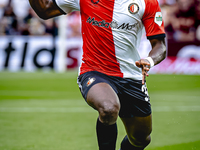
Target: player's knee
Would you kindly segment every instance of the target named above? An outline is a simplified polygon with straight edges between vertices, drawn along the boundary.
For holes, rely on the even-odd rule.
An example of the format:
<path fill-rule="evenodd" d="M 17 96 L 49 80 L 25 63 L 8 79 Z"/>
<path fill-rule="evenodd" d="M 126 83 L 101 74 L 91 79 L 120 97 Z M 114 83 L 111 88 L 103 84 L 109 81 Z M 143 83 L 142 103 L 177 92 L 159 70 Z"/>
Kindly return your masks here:
<path fill-rule="evenodd" d="M 104 102 L 100 108 L 99 109 L 99 113 L 101 121 L 105 124 L 114 124 L 112 123 L 116 122 L 118 115 L 120 107 L 118 103 L 116 103 Z"/>
<path fill-rule="evenodd" d="M 142 136 L 132 137 L 131 136 L 130 141 L 134 146 L 139 147 L 145 148 L 148 144 L 149 146 L 149 144 L 151 141 L 151 136 L 149 135 L 147 136 Z"/>

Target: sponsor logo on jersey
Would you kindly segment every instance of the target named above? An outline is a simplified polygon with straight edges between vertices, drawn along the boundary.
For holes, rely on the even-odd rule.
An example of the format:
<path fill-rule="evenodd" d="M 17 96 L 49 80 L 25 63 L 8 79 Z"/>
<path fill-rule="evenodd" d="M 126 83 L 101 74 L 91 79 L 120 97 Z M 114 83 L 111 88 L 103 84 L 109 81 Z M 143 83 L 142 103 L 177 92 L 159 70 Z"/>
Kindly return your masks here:
<path fill-rule="evenodd" d="M 112 21 L 111 23 L 104 21 L 106 20 L 99 21 L 95 20 L 94 16 L 93 18 L 89 17 L 86 22 L 95 26 L 108 28 L 111 27 L 113 29 L 120 29 L 131 30 L 135 28 L 138 24 L 138 23 L 132 24 L 126 23 L 122 23 L 124 24 L 118 25 L 119 24 L 115 21 Z"/>
<path fill-rule="evenodd" d="M 124 23 L 117 28 L 117 29 L 121 29 L 119 28 L 123 29 L 130 30 L 134 29 L 137 25 L 139 23 L 132 24 L 132 25 L 128 23 L 126 24 Z"/>
<path fill-rule="evenodd" d="M 91 85 L 96 79 L 93 77 L 94 78 L 89 78 L 87 83 L 86 84 L 87 87 Z"/>
<path fill-rule="evenodd" d="M 162 13 L 160 12 L 156 12 L 154 20 L 154 22 L 160 26 L 162 25 L 162 21 L 163 21 L 162 17 Z"/>
<path fill-rule="evenodd" d="M 96 21 L 94 17 L 91 19 L 91 17 L 89 17 L 86 22 L 91 24 L 95 26 L 102 27 L 109 28 L 110 24 L 111 23 L 105 22 L 105 20 L 100 21 Z"/>
<path fill-rule="evenodd" d="M 112 21 L 110 25 L 110 27 L 114 29 L 117 28 L 118 28 L 118 26 L 117 22 L 113 21 Z"/>
<path fill-rule="evenodd" d="M 128 9 L 131 14 L 135 14 L 138 13 L 139 9 L 139 8 L 138 4 L 134 3 L 131 3 L 128 7 Z"/>
<path fill-rule="evenodd" d="M 94 4 L 98 4 L 99 2 L 99 0 L 92 0 L 90 1 Z"/>

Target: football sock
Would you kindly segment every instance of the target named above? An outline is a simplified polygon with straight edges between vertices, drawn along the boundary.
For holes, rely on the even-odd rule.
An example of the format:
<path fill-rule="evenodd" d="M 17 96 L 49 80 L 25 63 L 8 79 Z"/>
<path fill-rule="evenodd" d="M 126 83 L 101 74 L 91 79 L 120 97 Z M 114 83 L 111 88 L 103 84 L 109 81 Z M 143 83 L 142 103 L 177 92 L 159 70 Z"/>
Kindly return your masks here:
<path fill-rule="evenodd" d="M 144 150 L 144 148 L 139 148 L 132 145 L 129 141 L 127 135 L 126 135 L 121 143 L 121 149 L 119 150 Z"/>
<path fill-rule="evenodd" d="M 116 145 L 117 133 L 117 127 L 116 123 L 112 125 L 105 125 L 99 121 L 99 119 L 98 117 L 96 128 L 98 143 L 99 146 L 99 150 L 115 150 Z"/>

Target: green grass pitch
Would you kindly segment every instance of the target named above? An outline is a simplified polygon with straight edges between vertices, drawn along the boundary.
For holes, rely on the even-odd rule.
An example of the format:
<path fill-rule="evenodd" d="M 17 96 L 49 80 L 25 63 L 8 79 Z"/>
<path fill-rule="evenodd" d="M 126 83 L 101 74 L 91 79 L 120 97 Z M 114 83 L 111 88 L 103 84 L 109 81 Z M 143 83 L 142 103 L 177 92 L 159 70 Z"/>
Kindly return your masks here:
<path fill-rule="evenodd" d="M 76 84 L 77 72 L 73 71 L 60 74 L 51 72 L 47 73 L 38 72 L 34 73 L 28 73 L 20 72 L 16 73 L 0 72 L 0 150 L 98 150 L 95 129 L 96 119 L 98 114 L 86 104 L 82 97 Z M 147 79 L 147 84 L 152 105 L 153 123 L 152 141 L 146 150 L 200 150 L 200 76 L 190 75 L 155 75 L 151 74 Z M 120 119 L 118 119 L 118 131 L 117 150 L 119 149 L 119 145 L 125 134 L 124 128 Z"/>

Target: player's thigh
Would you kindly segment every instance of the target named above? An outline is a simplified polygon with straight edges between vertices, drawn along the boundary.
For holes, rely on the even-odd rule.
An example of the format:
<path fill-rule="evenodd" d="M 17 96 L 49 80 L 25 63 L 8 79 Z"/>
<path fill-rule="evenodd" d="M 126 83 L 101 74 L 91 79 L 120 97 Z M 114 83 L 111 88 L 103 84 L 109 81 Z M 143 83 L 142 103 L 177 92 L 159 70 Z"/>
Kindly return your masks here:
<path fill-rule="evenodd" d="M 142 117 L 135 117 L 137 116 L 130 118 L 121 118 L 122 121 L 124 125 L 128 136 L 131 141 L 131 139 L 135 140 L 133 139 L 140 141 L 146 140 L 146 138 L 150 138 L 150 134 L 152 130 L 152 115 L 148 115 L 150 116 Z"/>
<path fill-rule="evenodd" d="M 95 109 L 99 111 L 102 109 L 107 109 L 108 107 L 113 108 L 119 109 L 120 107 L 120 103 L 118 97 L 116 93 L 110 85 L 106 83 L 102 82 L 94 85 L 90 88 L 87 94 L 87 103 Z"/>

